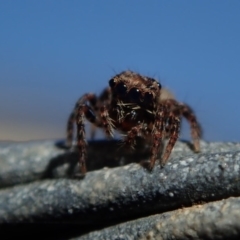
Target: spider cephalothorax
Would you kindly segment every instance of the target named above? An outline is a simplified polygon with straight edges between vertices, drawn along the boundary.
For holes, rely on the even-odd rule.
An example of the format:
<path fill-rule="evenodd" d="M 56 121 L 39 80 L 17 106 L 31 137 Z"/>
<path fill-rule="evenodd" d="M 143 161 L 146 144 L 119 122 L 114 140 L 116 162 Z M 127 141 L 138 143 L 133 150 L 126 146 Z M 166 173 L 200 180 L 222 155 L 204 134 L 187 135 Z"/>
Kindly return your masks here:
<path fill-rule="evenodd" d="M 97 127 L 103 128 L 107 136 L 112 136 L 115 129 L 127 135 L 123 140 L 124 145 L 130 147 L 134 147 L 136 139 L 139 136 L 144 138 L 151 143 L 151 156 L 149 168 L 152 169 L 159 154 L 163 139 L 169 139 L 165 149 L 161 157 L 160 162 L 162 166 L 166 163 L 175 144 L 179 136 L 180 124 L 182 116 L 186 118 L 190 124 L 194 148 L 197 153 L 200 149 L 199 144 L 199 139 L 201 136 L 201 127 L 189 105 L 177 102 L 168 90 L 162 88 L 159 82 L 152 78 L 146 77 L 131 71 L 124 71 L 109 80 L 109 87 L 104 90 L 101 95 L 97 98 L 95 94 L 88 93 L 82 96 L 78 101 L 73 112 L 69 117 L 67 130 L 68 134 L 67 140 L 69 145 L 71 145 L 73 134 L 73 125 L 76 121 L 77 129 L 77 144 L 79 151 L 79 160 L 81 172 L 85 174 L 86 170 L 85 162 L 86 156 L 86 144 L 84 122 L 84 117 Z"/>

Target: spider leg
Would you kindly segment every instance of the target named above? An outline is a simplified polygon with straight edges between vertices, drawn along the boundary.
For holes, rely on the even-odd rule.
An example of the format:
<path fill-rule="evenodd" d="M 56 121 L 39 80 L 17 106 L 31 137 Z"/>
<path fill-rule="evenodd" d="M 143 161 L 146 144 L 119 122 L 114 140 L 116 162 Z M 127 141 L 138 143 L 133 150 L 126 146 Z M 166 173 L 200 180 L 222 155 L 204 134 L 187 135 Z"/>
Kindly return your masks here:
<path fill-rule="evenodd" d="M 74 124 L 75 120 L 75 111 L 73 111 L 69 116 L 67 123 L 67 131 L 66 146 L 70 148 L 71 148 L 73 139 Z"/>
<path fill-rule="evenodd" d="M 200 146 L 199 139 L 201 138 L 202 134 L 202 130 L 201 126 L 198 122 L 196 117 L 193 111 L 189 106 L 185 104 L 181 104 L 181 110 L 182 114 L 186 119 L 189 122 L 191 130 L 191 136 L 193 140 L 193 144 L 195 152 L 199 152 L 200 150 Z"/>
<path fill-rule="evenodd" d="M 101 126 L 105 129 L 105 133 L 107 137 L 113 137 L 113 130 L 114 126 L 113 119 L 111 119 L 108 112 L 107 107 L 108 106 L 104 105 L 100 108 L 100 112 Z"/>
<path fill-rule="evenodd" d="M 98 99 L 98 101 L 95 107 L 95 111 L 96 111 L 100 110 L 97 108 L 99 107 L 98 104 L 109 106 L 111 102 L 111 91 L 110 87 L 106 87 L 108 88 L 105 88 L 99 96 Z M 99 123 L 91 124 L 90 131 L 90 138 L 92 141 L 95 137 L 95 135 L 97 127 L 102 127 L 102 123 L 101 122 L 97 122 Z"/>
<path fill-rule="evenodd" d="M 156 159 L 162 145 L 163 134 L 164 130 L 164 122 L 166 111 L 166 109 L 162 106 L 164 105 L 160 105 L 159 109 L 157 110 L 155 119 L 155 123 L 153 127 L 153 145 L 151 151 L 151 156 L 149 165 L 149 169 L 152 170 L 155 164 Z"/>
<path fill-rule="evenodd" d="M 106 88 L 105 88 L 99 96 L 99 101 L 108 105 L 110 104 L 111 100 L 111 89 L 112 88 L 108 87 Z"/>
<path fill-rule="evenodd" d="M 172 112 L 174 113 L 170 115 L 168 119 L 169 133 L 169 140 L 163 155 L 160 162 L 161 166 L 164 166 L 168 159 L 177 140 L 179 136 L 180 128 L 180 118 L 179 116 L 180 112 L 176 113 Z"/>
<path fill-rule="evenodd" d="M 89 121 L 92 123 L 97 123 L 97 119 L 92 110 L 91 107 L 85 104 L 80 104 L 78 107 L 77 113 L 76 114 L 77 134 L 77 144 L 79 152 L 79 158 L 80 170 L 84 175 L 86 172 L 86 152 L 87 154 L 86 148 L 87 144 L 85 134 L 84 117 Z"/>
<path fill-rule="evenodd" d="M 86 148 L 87 144 L 85 136 L 85 128 L 84 123 L 85 117 L 89 122 L 93 123 L 97 122 L 97 119 L 92 108 L 89 105 L 95 106 L 94 105 L 96 101 L 96 96 L 90 93 L 88 94 L 83 95 L 83 97 L 79 99 L 75 106 L 74 111 L 70 116 L 68 122 L 68 129 L 67 127 L 68 133 L 68 137 L 67 141 L 71 144 L 73 136 L 73 124 L 75 120 L 77 127 L 77 145 L 79 152 L 79 158 L 80 170 L 84 175 L 86 172 L 86 162 L 85 164 L 86 156 Z"/>
<path fill-rule="evenodd" d="M 86 161 L 85 163 L 86 155 L 86 146 L 87 144 L 85 136 L 84 117 L 85 113 L 87 110 L 87 109 L 86 105 L 82 105 L 82 103 L 78 108 L 77 114 L 76 115 L 77 133 L 77 144 L 79 152 L 79 160 L 80 170 L 84 175 L 86 172 Z"/>
<path fill-rule="evenodd" d="M 140 124 L 136 126 L 131 128 L 131 130 L 127 132 L 127 136 L 126 137 L 123 141 L 123 145 L 129 148 L 135 149 L 134 148 L 135 143 L 136 145 L 136 137 L 140 135 L 143 132 L 144 128 L 144 123 Z"/>
<path fill-rule="evenodd" d="M 191 132 L 191 136 L 193 140 L 193 144 L 195 152 L 199 152 L 200 150 L 200 145 L 199 141 L 202 135 L 202 129 L 200 123 L 198 122 L 194 112 L 187 104 L 182 103 L 178 103 L 176 100 L 172 99 L 169 99 L 164 102 L 170 107 L 168 108 L 174 108 L 180 112 L 180 115 L 178 116 L 182 115 L 188 122 L 190 126 Z"/>
<path fill-rule="evenodd" d="M 95 108 L 97 99 L 95 95 L 90 93 L 91 94 L 86 94 L 84 95 L 80 98 L 79 99 L 76 104 L 73 111 L 69 116 L 67 123 L 67 132 L 66 145 L 70 148 L 72 146 L 73 136 L 74 129 L 74 125 L 76 118 L 76 114 L 78 110 L 79 105 L 84 103 L 89 102 L 90 105 L 94 108 Z"/>

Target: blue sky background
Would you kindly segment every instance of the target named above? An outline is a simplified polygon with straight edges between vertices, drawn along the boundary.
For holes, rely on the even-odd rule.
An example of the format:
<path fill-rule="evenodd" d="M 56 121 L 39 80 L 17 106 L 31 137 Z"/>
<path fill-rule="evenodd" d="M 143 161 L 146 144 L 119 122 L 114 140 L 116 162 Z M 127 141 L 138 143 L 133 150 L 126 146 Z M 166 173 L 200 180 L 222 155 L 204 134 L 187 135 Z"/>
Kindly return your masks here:
<path fill-rule="evenodd" d="M 187 102 L 194 109 L 204 129 L 204 139 L 212 141 L 240 141 L 240 95 L 240 0 L 227 1 L 223 0 L 215 1 L 202 0 L 198 1 L 175 0 L 169 1 L 141 1 L 137 0 L 125 1 L 99 1 L 75 0 L 67 1 L 57 0 L 53 1 L 45 0 L 37 1 L 25 0 L 17 1 L 0 1 L 0 140 L 22 140 L 52 138 L 64 138 L 66 121 L 76 101 L 83 93 L 90 92 L 100 93 L 102 89 L 108 85 L 108 81 L 114 74 L 127 69 L 133 70 L 160 80 L 162 85 L 172 90 L 179 101 Z M 188 126 L 184 124 L 183 138 L 189 137 Z"/>

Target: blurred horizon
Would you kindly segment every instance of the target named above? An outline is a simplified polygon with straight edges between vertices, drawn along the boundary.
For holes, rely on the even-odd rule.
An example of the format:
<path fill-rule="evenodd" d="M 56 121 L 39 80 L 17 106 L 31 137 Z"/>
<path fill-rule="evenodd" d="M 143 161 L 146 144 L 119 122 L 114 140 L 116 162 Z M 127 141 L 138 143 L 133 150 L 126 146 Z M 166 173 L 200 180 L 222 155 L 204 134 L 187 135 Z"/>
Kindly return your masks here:
<path fill-rule="evenodd" d="M 21 141 L 43 139 L 61 139 L 65 138 L 66 121 L 78 98 L 85 93 L 92 92 L 99 94 L 108 84 L 109 79 L 115 74 L 128 69 L 158 79 L 164 87 L 170 89 L 179 101 L 189 104 L 194 110 L 204 130 L 204 140 L 211 141 L 240 141 L 240 129 L 238 125 L 240 118 L 239 106 L 240 100 L 240 1 L 235 0 L 229 1 L 220 0 L 216 1 L 161 1 L 153 0 L 146 2 L 134 0 L 129 2 L 104 0 L 100 1 L 62 1 L 37 1 L 24 0 L 20 1 L 0 1 L 0 27 L 1 33 L 0 46 L 0 140 Z M 189 126 L 184 121 L 182 134 L 180 138 L 189 139 Z"/>

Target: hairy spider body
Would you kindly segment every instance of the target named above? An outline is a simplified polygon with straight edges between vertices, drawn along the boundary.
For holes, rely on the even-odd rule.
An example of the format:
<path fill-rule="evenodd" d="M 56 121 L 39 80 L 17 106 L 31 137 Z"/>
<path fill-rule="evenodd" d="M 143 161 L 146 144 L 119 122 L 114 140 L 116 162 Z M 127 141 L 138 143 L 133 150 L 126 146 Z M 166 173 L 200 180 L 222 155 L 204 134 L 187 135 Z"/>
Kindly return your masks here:
<path fill-rule="evenodd" d="M 99 127 L 104 129 L 107 136 L 112 137 L 115 129 L 127 135 L 123 140 L 124 145 L 128 147 L 134 148 L 135 142 L 138 136 L 145 138 L 152 144 L 149 168 L 152 169 L 159 154 L 163 139 L 169 139 L 160 161 L 162 166 L 166 163 L 175 144 L 179 136 L 181 118 L 184 116 L 190 125 L 194 148 L 197 153 L 200 149 L 199 144 L 199 140 L 201 136 L 201 128 L 192 109 L 187 104 L 177 102 L 170 92 L 160 86 L 159 82 L 152 78 L 146 77 L 131 71 L 124 71 L 109 80 L 109 87 L 105 89 L 99 97 L 94 94 L 90 93 L 83 95 L 78 101 L 68 121 L 67 132 L 67 141 L 69 146 L 71 146 L 73 135 L 73 127 L 75 121 L 77 126 L 77 144 L 79 151 L 79 157 L 80 169 L 83 174 L 86 172 L 85 162 L 87 153 L 86 148 L 86 143 L 84 123 L 84 118 L 91 122 L 94 126 Z M 94 136 L 94 130 L 91 135 Z"/>

